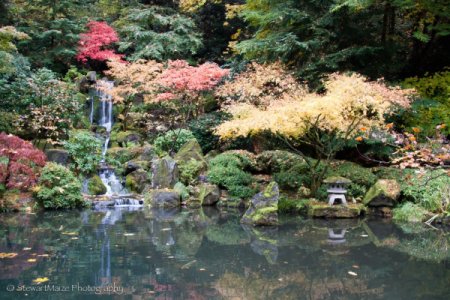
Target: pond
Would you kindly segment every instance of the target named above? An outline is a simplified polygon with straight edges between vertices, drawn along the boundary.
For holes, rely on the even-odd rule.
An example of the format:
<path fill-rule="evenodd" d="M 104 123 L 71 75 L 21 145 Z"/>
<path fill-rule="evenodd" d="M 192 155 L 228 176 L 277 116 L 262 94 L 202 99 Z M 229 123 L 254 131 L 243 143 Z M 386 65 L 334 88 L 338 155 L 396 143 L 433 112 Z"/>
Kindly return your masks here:
<path fill-rule="evenodd" d="M 240 211 L 220 211 L 215 209 L 185 210 L 115 209 L 117 210 L 91 211 L 47 212 L 39 214 L 3 214 L 0 219 L 0 299 L 55 299 L 96 298 L 100 295 L 117 298 L 153 299 L 447 299 L 450 294 L 450 238 L 448 233 L 419 225 L 397 225 L 390 221 L 374 220 L 347 220 L 333 221 L 305 219 L 297 217 L 282 217 L 280 226 L 273 228 L 256 228 L 239 225 Z"/>

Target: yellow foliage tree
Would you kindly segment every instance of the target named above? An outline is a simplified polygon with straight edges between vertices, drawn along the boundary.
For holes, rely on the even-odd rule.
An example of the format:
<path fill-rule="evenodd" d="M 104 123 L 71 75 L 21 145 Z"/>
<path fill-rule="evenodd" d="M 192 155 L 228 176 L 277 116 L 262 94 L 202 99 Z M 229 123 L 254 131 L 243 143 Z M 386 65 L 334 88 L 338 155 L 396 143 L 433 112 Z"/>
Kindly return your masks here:
<path fill-rule="evenodd" d="M 329 163 L 346 144 L 348 140 L 354 138 L 360 129 L 384 126 L 384 118 L 395 106 L 408 107 L 413 90 L 405 90 L 395 87 L 387 87 L 382 81 L 370 82 L 363 76 L 356 74 L 351 75 L 333 74 L 326 80 L 325 85 L 327 92 L 323 95 L 312 93 L 300 92 L 296 94 L 288 90 L 280 95 L 268 94 L 265 98 L 265 105 L 255 105 L 253 98 L 253 86 L 249 96 L 239 97 L 243 101 L 228 106 L 224 109 L 233 116 L 232 120 L 223 123 L 216 128 L 216 133 L 223 139 L 231 139 L 241 136 L 257 136 L 265 132 L 270 132 L 276 135 L 286 142 L 290 147 L 303 157 L 309 168 L 311 177 L 311 183 L 310 187 L 312 195 L 316 195 L 328 170 Z M 315 159 L 306 156 L 294 146 L 294 142 L 310 145 L 315 152 Z M 238 81 L 242 79 L 238 77 Z"/>
<path fill-rule="evenodd" d="M 280 134 L 289 138 L 300 138 L 306 133 L 307 123 L 319 119 L 318 128 L 323 131 L 331 131 L 336 130 L 338 134 L 353 135 L 359 127 L 378 127 L 384 125 L 384 115 L 389 112 L 395 106 L 408 107 L 410 102 L 409 97 L 413 91 L 387 87 L 381 81 L 369 82 L 363 76 L 356 74 L 350 75 L 332 74 L 325 83 L 327 93 L 323 95 L 312 93 L 307 93 L 297 87 L 288 89 L 280 94 L 272 92 L 262 95 L 261 89 L 265 84 L 260 85 L 257 77 L 250 80 L 246 77 L 245 84 L 240 76 L 236 81 L 240 83 L 232 86 L 234 88 L 226 87 L 228 93 L 235 92 L 239 84 L 245 89 L 249 87 L 249 91 L 242 91 L 238 96 L 238 100 L 245 100 L 240 103 L 228 106 L 225 110 L 233 115 L 233 119 L 222 124 L 215 130 L 222 139 L 228 139 L 240 136 L 251 136 L 267 131 Z M 255 101 L 261 95 L 266 105 L 262 106 L 254 105 Z M 220 89 L 223 94 L 225 85 Z M 276 82 L 275 78 L 270 80 Z"/>

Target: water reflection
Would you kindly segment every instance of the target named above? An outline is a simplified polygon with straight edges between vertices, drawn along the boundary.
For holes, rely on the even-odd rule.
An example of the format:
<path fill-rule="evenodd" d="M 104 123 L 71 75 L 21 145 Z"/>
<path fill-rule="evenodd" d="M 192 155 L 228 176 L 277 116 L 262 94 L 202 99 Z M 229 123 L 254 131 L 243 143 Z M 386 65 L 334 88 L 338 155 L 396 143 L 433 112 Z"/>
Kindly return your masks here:
<path fill-rule="evenodd" d="M 98 286 L 120 285 L 127 289 L 123 293 L 138 295 L 144 298 L 185 299 L 221 299 L 225 298 L 246 299 L 375 299 L 379 298 L 400 299 L 445 299 L 450 292 L 448 283 L 450 279 L 449 257 L 450 239 L 447 233 L 420 226 L 408 226 L 374 220 L 315 220 L 296 218 L 280 218 L 281 225 L 277 227 L 252 227 L 239 224 L 240 211 L 196 210 L 156 210 L 140 209 L 135 211 L 117 209 L 94 211 L 51 212 L 35 215 L 2 215 L 0 222 L 0 253 L 18 253 L 14 257 L 0 259 L 0 299 L 21 298 L 22 294 L 5 292 L 8 285 L 30 284 L 38 277 L 48 277 L 50 283 L 61 285 L 76 284 Z M 60 298 L 61 295 L 33 294 L 35 298 Z M 89 298 L 90 294 L 82 294 L 83 298 Z"/>

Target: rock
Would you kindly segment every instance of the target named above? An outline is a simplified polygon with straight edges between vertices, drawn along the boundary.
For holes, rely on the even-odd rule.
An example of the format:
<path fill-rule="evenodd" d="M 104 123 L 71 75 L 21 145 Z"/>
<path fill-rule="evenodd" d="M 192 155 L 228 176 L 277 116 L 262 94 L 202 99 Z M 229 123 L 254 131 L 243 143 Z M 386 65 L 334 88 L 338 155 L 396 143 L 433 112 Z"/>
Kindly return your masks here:
<path fill-rule="evenodd" d="M 177 207 L 181 205 L 180 198 L 180 194 L 174 190 L 168 189 L 158 189 L 152 190 L 145 194 L 144 198 L 146 203 L 153 207 L 160 208 L 170 208 Z"/>
<path fill-rule="evenodd" d="M 193 139 L 194 140 L 190 140 L 183 145 L 177 153 L 174 158 L 178 163 L 179 164 L 187 163 L 192 159 L 196 160 L 197 161 L 201 161 L 206 167 L 206 162 L 203 155 L 201 147 L 197 140 Z"/>
<path fill-rule="evenodd" d="M 139 169 L 129 173 L 126 177 L 126 182 L 125 184 L 126 188 L 133 192 L 140 193 L 144 190 L 145 186 L 149 179 L 148 173 L 145 170 Z"/>
<path fill-rule="evenodd" d="M 124 175 L 127 175 L 137 170 L 142 170 L 146 171 L 149 170 L 150 166 L 150 162 L 148 161 L 135 160 L 131 160 L 131 161 L 126 162 L 124 166 Z"/>
<path fill-rule="evenodd" d="M 346 206 L 342 205 L 335 205 L 331 206 L 324 202 L 319 202 L 314 200 L 310 200 L 306 205 L 309 217 L 322 218 L 356 218 L 365 213 L 365 208 L 363 204 L 358 204 L 350 203 Z"/>
<path fill-rule="evenodd" d="M 54 162 L 62 165 L 67 166 L 69 165 L 71 161 L 70 155 L 67 150 L 61 149 L 49 149 L 51 150 L 46 150 L 45 153 L 47 157 L 47 161 Z"/>
<path fill-rule="evenodd" d="M 265 151 L 257 155 L 256 160 L 258 170 L 265 173 L 270 174 L 281 171 L 283 169 L 287 169 L 294 165 L 305 161 L 300 156 L 291 152 L 282 150 L 274 150 L 272 151 Z"/>
<path fill-rule="evenodd" d="M 250 206 L 241 219 L 241 223 L 246 224 L 250 224 L 255 226 L 262 225 L 278 225 L 278 208 L 279 190 L 277 182 L 271 182 L 264 191 L 257 194 L 251 199 Z"/>
<path fill-rule="evenodd" d="M 214 205 L 219 201 L 220 197 L 220 190 L 218 186 L 217 185 L 205 183 L 205 184 L 200 185 L 198 191 L 198 201 L 199 199 L 201 205 L 204 206 L 210 206 Z"/>
<path fill-rule="evenodd" d="M 392 180 L 380 179 L 371 187 L 364 197 L 363 202 L 366 206 L 375 207 L 386 206 L 391 207 L 395 206 L 400 195 L 401 188 L 399 184 L 396 180 Z"/>
<path fill-rule="evenodd" d="M 178 182 L 179 174 L 178 168 L 177 164 L 175 160 L 168 156 L 160 159 L 154 159 L 152 162 L 152 188 L 156 189 L 163 188 L 173 188 L 176 183 Z"/>
<path fill-rule="evenodd" d="M 142 161 L 151 161 L 155 156 L 155 152 L 154 148 L 150 145 L 146 144 L 143 145 L 145 146 L 140 147 L 140 153 L 138 159 Z"/>
<path fill-rule="evenodd" d="M 89 71 L 86 76 L 88 80 L 92 83 L 96 82 L 96 72 L 94 71 Z"/>
<path fill-rule="evenodd" d="M 88 184 L 88 193 L 91 195 L 101 195 L 106 194 L 107 190 L 106 186 L 103 183 L 101 179 L 98 175 L 95 175 L 89 179 Z"/>
<path fill-rule="evenodd" d="M 125 146 L 130 143 L 137 144 L 139 144 L 140 143 L 142 139 L 141 135 L 135 132 L 131 131 L 125 131 L 123 132 L 118 132 L 116 135 L 116 139 L 117 143 L 121 146 Z"/>

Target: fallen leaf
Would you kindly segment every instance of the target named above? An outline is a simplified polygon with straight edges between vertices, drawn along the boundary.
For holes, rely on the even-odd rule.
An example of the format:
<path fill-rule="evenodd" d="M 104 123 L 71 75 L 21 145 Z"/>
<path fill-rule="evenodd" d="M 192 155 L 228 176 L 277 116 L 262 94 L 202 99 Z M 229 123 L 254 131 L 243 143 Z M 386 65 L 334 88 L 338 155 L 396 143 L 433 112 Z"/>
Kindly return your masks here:
<path fill-rule="evenodd" d="M 348 271 L 348 274 L 352 276 L 357 276 L 358 274 L 352 271 Z"/>
<path fill-rule="evenodd" d="M 63 235 L 77 235 L 77 232 L 62 232 Z"/>
<path fill-rule="evenodd" d="M 132 233 L 125 233 L 122 235 L 127 236 L 133 236 L 136 234 Z"/>
<path fill-rule="evenodd" d="M 46 277 L 40 277 L 35 279 L 34 278 L 33 283 L 40 284 L 48 281 L 50 280 Z"/>
<path fill-rule="evenodd" d="M 36 262 L 36 259 L 28 259 L 27 262 Z"/>
<path fill-rule="evenodd" d="M 15 253 L 2 253 L 4 252 L 0 253 L 0 259 L 7 258 L 13 258 L 17 256 L 19 254 Z"/>
<path fill-rule="evenodd" d="M 22 251 L 28 251 L 32 249 L 33 248 L 27 247 L 26 247 L 22 249 L 24 250 Z"/>

